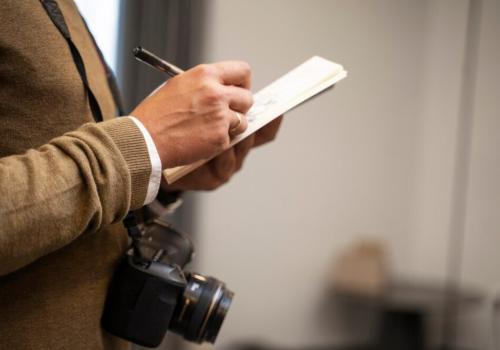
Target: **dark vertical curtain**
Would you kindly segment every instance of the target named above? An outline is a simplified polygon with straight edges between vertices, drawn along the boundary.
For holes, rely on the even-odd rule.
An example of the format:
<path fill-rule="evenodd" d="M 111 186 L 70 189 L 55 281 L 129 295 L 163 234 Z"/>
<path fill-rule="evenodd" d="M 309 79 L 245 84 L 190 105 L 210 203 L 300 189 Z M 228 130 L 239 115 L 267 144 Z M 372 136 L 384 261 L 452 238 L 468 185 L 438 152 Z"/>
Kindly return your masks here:
<path fill-rule="evenodd" d="M 150 68 L 137 62 L 132 55 L 132 49 L 137 46 L 142 46 L 182 68 L 186 69 L 197 63 L 199 59 L 198 49 L 200 42 L 200 33 L 203 16 L 203 2 L 199 0 L 121 0 L 118 46 L 118 52 L 119 56 L 117 68 L 118 81 L 120 85 L 127 109 L 130 110 L 164 80 L 164 76 Z"/>
<path fill-rule="evenodd" d="M 135 106 L 165 80 L 165 75 L 141 63 L 133 58 L 132 49 L 137 46 L 141 46 L 182 68 L 187 69 L 198 63 L 200 58 L 199 52 L 201 31 L 203 24 L 204 4 L 202 0 L 122 0 L 120 6 L 120 13 L 118 45 L 117 79 L 122 95 L 126 113 L 131 112 Z M 188 233 L 193 233 L 194 202 L 187 197 L 184 204 L 171 219 L 175 226 Z M 184 343 L 179 336 L 168 334 L 160 349 L 181 349 Z M 141 349 L 137 346 L 133 346 L 134 350 Z"/>

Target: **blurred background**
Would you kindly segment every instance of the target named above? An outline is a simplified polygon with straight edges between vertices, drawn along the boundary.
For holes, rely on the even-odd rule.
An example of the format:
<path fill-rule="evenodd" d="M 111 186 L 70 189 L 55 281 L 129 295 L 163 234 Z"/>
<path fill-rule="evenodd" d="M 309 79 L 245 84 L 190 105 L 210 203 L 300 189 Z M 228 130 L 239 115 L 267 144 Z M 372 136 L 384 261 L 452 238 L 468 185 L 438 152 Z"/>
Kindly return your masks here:
<path fill-rule="evenodd" d="M 235 59 L 247 60 L 253 68 L 254 92 L 315 54 L 344 65 L 350 75 L 333 90 L 287 114 L 276 141 L 251 152 L 241 173 L 214 193 L 186 194 L 185 204 L 173 220 L 193 236 L 197 250 L 196 260 L 189 268 L 221 279 L 237 294 L 215 345 L 192 345 L 169 333 L 162 349 L 180 349 L 500 349 L 500 150 L 500 0 L 207 0 L 80 0 L 76 1 L 118 78 L 129 111 L 165 78 L 132 59 L 131 49 L 139 44 L 185 69 L 202 62 Z"/>

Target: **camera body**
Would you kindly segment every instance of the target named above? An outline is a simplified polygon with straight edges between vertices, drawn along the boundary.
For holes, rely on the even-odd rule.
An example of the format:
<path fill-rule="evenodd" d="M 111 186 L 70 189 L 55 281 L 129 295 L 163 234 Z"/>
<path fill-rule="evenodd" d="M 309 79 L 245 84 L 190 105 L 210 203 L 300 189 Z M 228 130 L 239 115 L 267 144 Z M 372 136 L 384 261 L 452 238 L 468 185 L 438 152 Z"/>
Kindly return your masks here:
<path fill-rule="evenodd" d="M 206 341 L 214 343 L 219 330 L 231 303 L 233 293 L 225 288 L 224 284 L 217 279 L 183 271 L 184 266 L 190 261 L 193 255 L 193 246 L 187 236 L 173 229 L 169 224 L 158 219 L 146 226 L 140 239 L 135 244 L 134 249 L 129 249 L 120 262 L 114 275 L 107 297 L 102 318 L 102 327 L 112 334 L 143 346 L 154 347 L 160 345 L 168 329 L 183 336 L 187 340 L 199 343 Z"/>

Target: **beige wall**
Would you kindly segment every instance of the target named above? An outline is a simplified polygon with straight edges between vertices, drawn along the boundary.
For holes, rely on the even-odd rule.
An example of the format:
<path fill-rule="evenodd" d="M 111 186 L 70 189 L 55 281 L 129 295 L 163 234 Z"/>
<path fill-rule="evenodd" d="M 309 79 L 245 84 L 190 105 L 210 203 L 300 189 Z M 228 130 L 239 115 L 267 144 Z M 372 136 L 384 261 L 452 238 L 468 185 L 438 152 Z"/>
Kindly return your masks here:
<path fill-rule="evenodd" d="M 394 275 L 400 278 L 444 281 L 453 197 L 453 187 L 468 5 L 466 0 L 414 1 L 388 0 L 309 0 L 211 0 L 203 48 L 204 60 L 245 59 L 253 66 L 255 91 L 315 53 L 343 64 L 350 75 L 333 90 L 287 115 L 277 141 L 250 154 L 242 173 L 217 192 L 197 196 L 198 210 L 196 235 L 199 239 L 196 265 L 204 272 L 222 278 L 237 294 L 220 336 L 218 347 L 250 339 L 258 339 L 275 344 L 300 346 L 338 343 L 363 339 L 371 330 L 359 319 L 359 327 L 348 327 L 340 315 L 321 315 L 326 286 L 325 279 L 338 252 L 360 237 L 378 237 L 386 242 Z M 493 11 L 484 14 L 493 28 L 482 39 L 489 48 L 481 51 L 481 64 L 473 141 L 471 182 L 467 226 L 468 247 L 465 258 L 465 281 L 491 287 L 491 281 L 498 273 L 488 256 L 495 254 L 499 242 L 497 209 L 500 203 L 494 180 L 499 178 L 498 91 L 498 61 L 498 9 L 496 0 L 487 0 Z M 483 239 L 478 239 L 476 231 L 482 231 Z"/>

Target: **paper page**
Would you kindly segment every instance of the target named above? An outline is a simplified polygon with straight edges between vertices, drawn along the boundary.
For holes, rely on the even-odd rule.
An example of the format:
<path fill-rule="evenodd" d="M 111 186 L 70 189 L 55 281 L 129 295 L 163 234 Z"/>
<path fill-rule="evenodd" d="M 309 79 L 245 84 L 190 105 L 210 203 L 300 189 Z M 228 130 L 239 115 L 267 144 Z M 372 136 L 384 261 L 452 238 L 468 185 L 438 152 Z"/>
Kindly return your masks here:
<path fill-rule="evenodd" d="M 338 64 L 325 59 L 318 56 L 314 56 L 305 62 L 264 88 L 254 95 L 254 103 L 251 109 L 247 112 L 248 127 L 245 132 L 239 135 L 232 140 L 230 144 L 231 147 L 253 133 L 287 111 L 324 90 L 330 87 L 347 76 L 347 72 Z M 163 172 L 168 183 L 172 183 L 210 160 L 207 159 L 188 165 L 167 169 Z"/>

